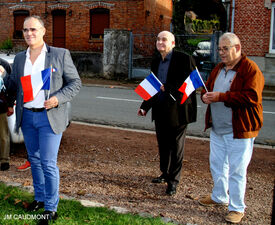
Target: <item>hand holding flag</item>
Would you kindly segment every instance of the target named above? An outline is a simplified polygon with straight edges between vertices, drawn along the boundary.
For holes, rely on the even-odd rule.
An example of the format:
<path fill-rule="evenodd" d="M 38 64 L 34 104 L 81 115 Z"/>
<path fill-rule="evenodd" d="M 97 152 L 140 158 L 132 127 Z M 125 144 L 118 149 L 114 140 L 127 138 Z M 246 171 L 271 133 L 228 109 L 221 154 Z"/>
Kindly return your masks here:
<path fill-rule="evenodd" d="M 42 71 L 35 73 L 34 74 L 21 77 L 21 81 L 24 97 L 24 103 L 27 102 L 34 100 L 34 99 L 37 95 L 41 89 L 48 90 L 50 90 L 50 82 L 52 70 L 52 68 L 51 67 Z"/>
<path fill-rule="evenodd" d="M 154 75 L 152 71 L 137 87 L 135 90 L 135 92 L 139 95 L 145 100 L 147 100 L 154 96 L 154 95 L 160 91 L 160 86 L 161 88 L 162 84 L 155 75 Z"/>
<path fill-rule="evenodd" d="M 182 85 L 178 90 L 183 93 L 183 98 L 182 96 L 181 104 L 183 104 L 192 92 L 196 90 L 198 88 L 204 86 L 207 92 L 207 89 L 203 81 L 197 68 L 196 66 L 196 69 L 192 71 L 190 75 L 187 78 Z"/>

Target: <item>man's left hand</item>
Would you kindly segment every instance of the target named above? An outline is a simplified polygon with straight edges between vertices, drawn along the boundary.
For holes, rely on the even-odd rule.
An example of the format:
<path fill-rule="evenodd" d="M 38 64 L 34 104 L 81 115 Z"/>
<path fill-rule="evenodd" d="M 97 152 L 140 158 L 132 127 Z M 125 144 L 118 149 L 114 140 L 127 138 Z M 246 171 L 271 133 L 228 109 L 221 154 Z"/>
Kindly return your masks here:
<path fill-rule="evenodd" d="M 7 114 L 8 117 L 12 115 L 14 112 L 14 111 L 13 107 L 8 107 Z"/>
<path fill-rule="evenodd" d="M 208 103 L 209 105 L 209 103 L 218 102 L 219 100 L 219 96 L 220 92 L 206 92 L 204 96 Z"/>
<path fill-rule="evenodd" d="M 53 96 L 44 102 L 44 106 L 46 109 L 50 109 L 55 107 L 58 106 L 58 100 L 56 96 Z"/>

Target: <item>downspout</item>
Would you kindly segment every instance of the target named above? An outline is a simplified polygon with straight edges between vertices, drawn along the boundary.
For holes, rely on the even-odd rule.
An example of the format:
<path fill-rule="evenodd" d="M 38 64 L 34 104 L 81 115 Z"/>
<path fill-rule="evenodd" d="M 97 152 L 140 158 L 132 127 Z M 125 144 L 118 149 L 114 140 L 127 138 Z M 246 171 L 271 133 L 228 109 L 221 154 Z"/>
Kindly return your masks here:
<path fill-rule="evenodd" d="M 231 23 L 231 32 L 234 33 L 234 24 L 235 10 L 235 0 L 232 0 L 232 8 Z"/>

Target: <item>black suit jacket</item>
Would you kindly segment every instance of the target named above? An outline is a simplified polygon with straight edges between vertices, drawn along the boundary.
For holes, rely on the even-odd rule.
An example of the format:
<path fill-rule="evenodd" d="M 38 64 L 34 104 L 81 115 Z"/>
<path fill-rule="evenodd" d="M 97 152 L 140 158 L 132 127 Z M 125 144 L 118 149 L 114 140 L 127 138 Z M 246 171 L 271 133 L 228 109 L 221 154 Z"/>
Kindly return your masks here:
<path fill-rule="evenodd" d="M 7 102 L 9 99 L 9 97 L 6 92 L 5 93 L 3 89 L 1 90 L 0 91 L 0 113 L 6 113 L 7 111 L 7 106 L 8 108 Z M 0 65 L 3 66 L 6 71 L 6 76 L 10 74 L 11 72 L 11 67 L 9 63 L 5 60 L 1 58 L 0 59 Z"/>
<path fill-rule="evenodd" d="M 140 108 L 148 112 L 152 107 L 152 120 L 160 120 L 172 127 L 176 127 L 188 124 L 196 121 L 197 113 L 197 109 L 196 92 L 194 91 L 183 104 L 180 104 L 183 94 L 180 92 L 178 90 L 185 80 L 195 68 L 195 63 L 194 59 L 190 56 L 184 53 L 177 51 L 173 50 L 171 59 L 170 64 L 168 70 L 166 83 L 164 85 L 165 89 L 165 93 L 158 93 L 150 99 L 143 102 Z M 154 74 L 158 77 L 158 69 L 160 61 L 162 60 L 160 54 L 153 59 L 151 69 Z M 176 100 L 176 101 L 169 95 L 171 94 Z"/>

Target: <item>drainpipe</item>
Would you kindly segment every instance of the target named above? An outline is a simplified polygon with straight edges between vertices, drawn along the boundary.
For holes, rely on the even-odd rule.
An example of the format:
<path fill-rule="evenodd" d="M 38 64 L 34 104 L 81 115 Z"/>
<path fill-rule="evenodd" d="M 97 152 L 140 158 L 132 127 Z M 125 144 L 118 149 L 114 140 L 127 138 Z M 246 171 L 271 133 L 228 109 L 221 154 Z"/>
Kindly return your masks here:
<path fill-rule="evenodd" d="M 231 32 L 234 33 L 234 24 L 235 10 L 235 0 L 232 0 L 232 8 L 231 23 Z"/>

